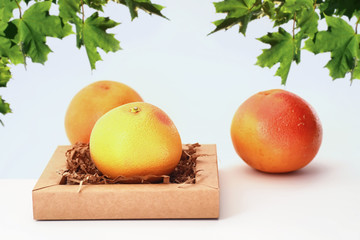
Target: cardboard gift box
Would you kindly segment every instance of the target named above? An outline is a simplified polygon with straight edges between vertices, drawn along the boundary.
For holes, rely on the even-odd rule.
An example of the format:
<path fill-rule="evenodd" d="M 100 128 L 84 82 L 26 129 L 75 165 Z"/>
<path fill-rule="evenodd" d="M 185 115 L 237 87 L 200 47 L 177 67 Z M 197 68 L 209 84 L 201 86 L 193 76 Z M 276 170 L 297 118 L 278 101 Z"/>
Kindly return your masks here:
<path fill-rule="evenodd" d="M 79 192 L 80 185 L 65 185 L 64 177 L 57 171 L 66 169 L 66 160 L 65 153 L 69 148 L 69 146 L 59 146 L 56 150 L 35 186 L 32 192 L 33 204 L 33 217 L 37 220 L 60 220 L 83 219 L 172 219 L 215 218 L 219 218 L 219 187 L 216 145 L 209 144 L 198 147 L 196 151 L 198 155 L 196 167 L 197 174 L 195 184 L 177 184 L 173 183 L 141 184 L 116 184 L 82 185 Z"/>

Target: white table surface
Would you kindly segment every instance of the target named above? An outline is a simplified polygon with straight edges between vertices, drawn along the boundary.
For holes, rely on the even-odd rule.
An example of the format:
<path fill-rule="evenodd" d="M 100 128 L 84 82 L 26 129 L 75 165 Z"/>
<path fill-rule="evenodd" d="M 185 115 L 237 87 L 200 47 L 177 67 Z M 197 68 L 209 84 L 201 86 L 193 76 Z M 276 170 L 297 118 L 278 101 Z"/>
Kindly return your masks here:
<path fill-rule="evenodd" d="M 0 179 L 1 194 L 0 203 L 0 226 L 2 239 L 64 239 L 67 235 L 71 239 L 98 239 L 114 237 L 121 239 L 215 239 L 235 237 L 242 239 L 360 239 L 360 175 L 351 169 L 336 163 L 323 165 L 322 161 L 318 161 L 295 173 L 277 175 L 260 173 L 251 169 L 245 165 L 230 166 L 219 170 L 221 199 L 220 216 L 219 220 L 113 220 L 91 221 L 35 221 L 32 217 L 32 206 L 31 191 L 36 181 L 32 180 Z"/>

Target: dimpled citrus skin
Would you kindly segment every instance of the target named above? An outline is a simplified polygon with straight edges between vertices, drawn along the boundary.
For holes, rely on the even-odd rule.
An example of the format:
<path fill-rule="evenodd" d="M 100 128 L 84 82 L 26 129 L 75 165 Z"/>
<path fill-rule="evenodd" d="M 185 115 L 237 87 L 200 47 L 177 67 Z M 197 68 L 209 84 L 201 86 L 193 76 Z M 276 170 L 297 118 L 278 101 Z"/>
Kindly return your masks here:
<path fill-rule="evenodd" d="M 170 174 L 174 169 L 180 160 L 182 152 L 182 145 L 179 133 L 171 119 L 162 110 L 155 106 L 148 103 L 140 102 L 136 102 L 123 105 L 110 111 L 100 118 L 95 125 L 91 134 L 90 143 L 90 151 L 92 159 L 99 170 L 104 174 L 112 178 L 120 176 L 131 177 L 149 175 L 159 175 Z"/>
<path fill-rule="evenodd" d="M 322 139 L 322 129 L 321 124 L 317 115 L 313 109 L 305 100 L 290 92 L 278 89 L 266 91 L 257 93 L 246 100 L 237 110 L 234 116 L 231 127 L 231 136 L 235 150 L 238 154 L 247 164 L 256 169 L 264 172 L 275 173 L 281 173 L 294 171 L 307 165 L 316 155 L 320 147 Z"/>
<path fill-rule="evenodd" d="M 66 133 L 71 144 L 75 144 L 77 142 L 89 143 L 90 135 L 95 122 L 103 115 L 110 110 L 121 105 L 131 102 L 136 102 L 143 101 L 137 92 L 125 84 L 113 81 L 97 81 L 87 86 L 78 92 L 73 98 L 68 107 L 65 118 L 65 127 Z"/>

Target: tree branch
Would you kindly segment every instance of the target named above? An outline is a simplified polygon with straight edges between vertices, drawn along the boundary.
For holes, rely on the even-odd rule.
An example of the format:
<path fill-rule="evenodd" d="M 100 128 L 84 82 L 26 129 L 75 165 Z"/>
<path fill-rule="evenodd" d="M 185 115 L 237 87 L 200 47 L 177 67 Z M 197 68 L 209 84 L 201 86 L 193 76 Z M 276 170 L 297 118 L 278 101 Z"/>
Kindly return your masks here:
<path fill-rule="evenodd" d="M 19 11 L 19 17 L 21 20 L 22 16 L 22 13 L 20 5 L 18 2 L 18 0 L 15 0 L 16 3 L 18 7 Z"/>
<path fill-rule="evenodd" d="M 83 0 L 81 0 L 82 14 L 82 22 L 84 25 L 85 19 L 84 8 L 84 4 Z"/>

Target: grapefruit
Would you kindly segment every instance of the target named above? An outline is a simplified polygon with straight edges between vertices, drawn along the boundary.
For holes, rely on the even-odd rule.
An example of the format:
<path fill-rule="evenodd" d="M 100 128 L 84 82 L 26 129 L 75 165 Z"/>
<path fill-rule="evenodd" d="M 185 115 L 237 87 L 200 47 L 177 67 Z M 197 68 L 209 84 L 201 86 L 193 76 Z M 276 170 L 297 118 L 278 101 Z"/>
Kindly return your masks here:
<path fill-rule="evenodd" d="M 257 93 L 246 100 L 237 110 L 233 118 L 231 126 L 231 136 L 234 147 L 237 153 L 247 164 L 256 169 L 264 172 L 275 173 L 281 173 L 294 171 L 303 167 L 313 160 L 319 150 L 322 140 L 322 127 L 319 119 L 314 109 L 304 100 L 298 96 L 290 92 L 279 89 L 266 91 Z"/>
<path fill-rule="evenodd" d="M 154 175 L 166 175 L 171 173 L 180 161 L 182 150 L 182 143 L 177 129 L 172 121 L 167 114 L 157 107 L 148 103 L 140 102 L 135 102 L 122 105 L 110 111 L 101 117 L 96 123 L 91 134 L 90 141 L 90 150 L 91 156 L 96 166 L 103 174 L 113 178 L 120 176 L 127 177 L 132 177 Z"/>
<path fill-rule="evenodd" d="M 89 143 L 90 135 L 95 122 L 103 115 L 110 110 L 121 105 L 131 102 L 136 102 L 143 101 L 139 94 L 134 90 L 128 86 L 122 83 L 114 81 L 97 81 L 87 86 L 81 90 L 74 96 L 69 105 L 65 117 L 65 127 L 66 133 L 71 144 L 75 144 L 76 142 Z"/>

